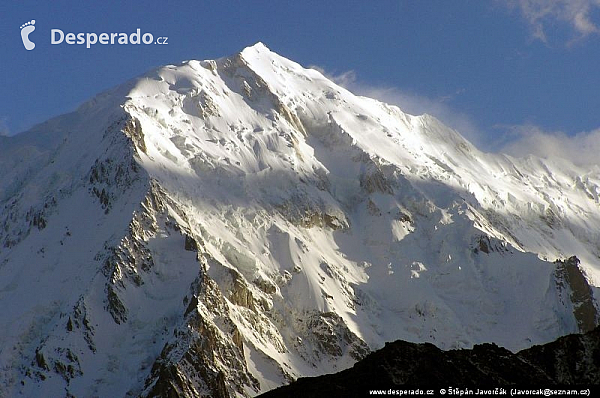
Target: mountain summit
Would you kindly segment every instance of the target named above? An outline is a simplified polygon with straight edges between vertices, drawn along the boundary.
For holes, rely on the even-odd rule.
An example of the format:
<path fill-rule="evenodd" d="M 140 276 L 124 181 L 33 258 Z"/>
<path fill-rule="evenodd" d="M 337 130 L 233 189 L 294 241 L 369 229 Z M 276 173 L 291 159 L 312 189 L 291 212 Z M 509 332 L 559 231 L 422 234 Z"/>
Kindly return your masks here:
<path fill-rule="evenodd" d="M 396 107 L 350 93 L 319 73 L 279 56 L 260 43 L 227 58 L 165 66 L 95 97 L 72 113 L 51 120 L 13 138 L 0 137 L 0 304 L 0 396 L 253 396 L 298 378 L 343 370 L 390 341 L 430 342 L 443 349 L 464 348 L 491 341 L 514 351 L 550 341 L 565 334 L 590 330 L 598 323 L 598 287 L 600 283 L 600 175 L 558 160 L 522 159 L 484 153 L 430 115 L 410 116 Z"/>

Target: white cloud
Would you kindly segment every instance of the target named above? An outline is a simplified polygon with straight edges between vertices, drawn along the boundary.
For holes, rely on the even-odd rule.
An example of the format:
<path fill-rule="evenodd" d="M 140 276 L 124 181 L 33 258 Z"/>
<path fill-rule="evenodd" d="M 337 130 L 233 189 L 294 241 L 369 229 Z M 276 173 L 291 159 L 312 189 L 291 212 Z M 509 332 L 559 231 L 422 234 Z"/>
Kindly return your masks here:
<path fill-rule="evenodd" d="M 432 98 L 398 89 L 394 87 L 387 87 L 380 85 L 367 84 L 358 80 L 355 72 L 351 70 L 336 75 L 327 72 L 317 66 L 311 66 L 311 68 L 318 70 L 331 80 L 355 94 L 377 99 L 388 104 L 395 105 L 408 114 L 419 115 L 426 113 L 435 117 L 448 126 L 456 130 L 476 146 L 485 150 L 490 149 L 472 118 L 465 114 L 455 109 L 449 104 L 455 97 L 464 93 L 465 89 L 459 89 L 451 94 L 436 98 Z"/>
<path fill-rule="evenodd" d="M 584 167 L 589 167 L 595 165 L 600 166 L 600 128 L 589 132 L 582 132 L 572 136 L 567 135 L 562 132 L 547 132 L 534 125 L 524 125 L 520 126 L 511 126 L 511 133 L 513 139 L 502 147 L 500 151 L 511 155 L 520 157 L 532 154 L 544 158 L 554 158 L 558 157 L 566 159 L 577 165 Z"/>
<path fill-rule="evenodd" d="M 599 22 L 594 21 L 593 13 L 600 10 L 600 0 L 504 0 L 509 6 L 518 8 L 524 17 L 531 26 L 533 37 L 542 41 L 548 44 L 548 31 L 556 27 L 557 22 L 567 24 L 575 33 L 575 39 L 580 39 L 593 34 L 600 34 Z"/>

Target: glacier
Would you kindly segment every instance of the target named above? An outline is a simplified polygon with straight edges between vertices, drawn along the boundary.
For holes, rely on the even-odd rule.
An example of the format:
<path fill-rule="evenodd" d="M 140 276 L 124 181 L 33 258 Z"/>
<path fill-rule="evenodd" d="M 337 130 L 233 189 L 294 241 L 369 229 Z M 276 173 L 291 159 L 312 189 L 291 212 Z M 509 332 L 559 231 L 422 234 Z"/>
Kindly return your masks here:
<path fill-rule="evenodd" d="M 50 120 L 16 136 L 0 138 L 0 304 L 0 396 L 16 396 L 254 396 L 304 376 L 313 376 L 345 369 L 391 340 L 430 342 L 443 349 L 465 348 L 490 341 L 515 351 L 571 333 L 589 331 L 598 324 L 600 273 L 600 170 L 581 168 L 561 159 L 519 158 L 483 152 L 430 115 L 413 116 L 380 101 L 352 94 L 313 69 L 307 69 L 258 43 L 230 57 L 163 66 L 95 97 L 71 113 Z"/>

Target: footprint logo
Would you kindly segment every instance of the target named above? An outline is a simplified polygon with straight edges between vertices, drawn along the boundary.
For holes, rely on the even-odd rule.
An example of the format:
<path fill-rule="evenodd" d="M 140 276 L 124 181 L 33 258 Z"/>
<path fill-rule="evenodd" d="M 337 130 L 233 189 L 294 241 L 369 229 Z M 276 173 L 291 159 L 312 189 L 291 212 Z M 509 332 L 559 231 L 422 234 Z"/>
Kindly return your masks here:
<path fill-rule="evenodd" d="M 24 46 L 26 50 L 33 50 L 35 47 L 35 43 L 34 43 L 30 40 L 29 39 L 29 34 L 33 32 L 35 29 L 35 20 L 31 20 L 31 21 L 24 24 L 20 27 L 21 31 L 21 36 L 23 43 Z"/>

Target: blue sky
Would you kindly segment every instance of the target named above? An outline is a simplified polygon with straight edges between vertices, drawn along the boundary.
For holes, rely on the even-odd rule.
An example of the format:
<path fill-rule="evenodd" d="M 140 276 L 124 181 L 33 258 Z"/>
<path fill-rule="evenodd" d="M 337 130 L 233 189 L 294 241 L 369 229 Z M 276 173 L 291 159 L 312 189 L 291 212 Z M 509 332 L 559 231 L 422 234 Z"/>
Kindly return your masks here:
<path fill-rule="evenodd" d="M 398 105 L 409 113 L 431 113 L 458 130 L 485 150 L 505 150 L 518 154 L 528 151 L 548 156 L 557 151 L 568 151 L 581 160 L 579 149 L 589 152 L 586 159 L 594 163 L 600 152 L 600 0 L 435 0 L 324 1 L 281 2 L 267 1 L 60 1 L 44 2 L 23 0 L 2 2 L 0 9 L 1 58 L 0 63 L 0 134 L 15 134 L 49 118 L 69 111 L 96 94 L 157 66 L 189 59 L 211 59 L 232 54 L 260 40 L 273 50 L 306 66 L 315 66 L 355 92 L 375 96 Z M 138 28 L 157 36 L 168 36 L 168 45 L 95 45 L 88 49 L 81 45 L 50 45 L 50 29 L 60 29 L 65 32 L 133 32 Z M 36 46 L 32 51 L 24 50 L 19 27 L 34 18 L 36 30 L 29 35 Z M 544 139 L 545 145 L 536 145 L 537 139 Z"/>

